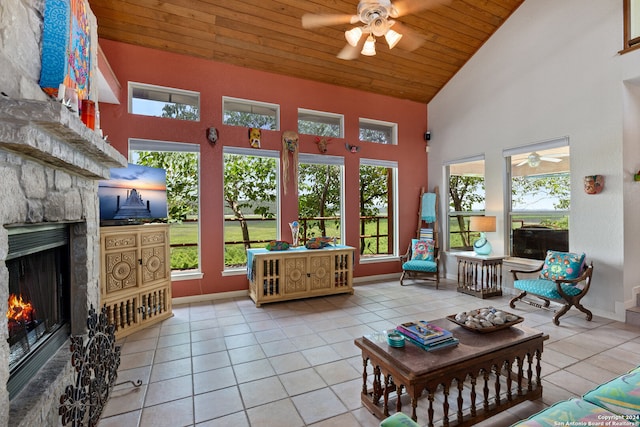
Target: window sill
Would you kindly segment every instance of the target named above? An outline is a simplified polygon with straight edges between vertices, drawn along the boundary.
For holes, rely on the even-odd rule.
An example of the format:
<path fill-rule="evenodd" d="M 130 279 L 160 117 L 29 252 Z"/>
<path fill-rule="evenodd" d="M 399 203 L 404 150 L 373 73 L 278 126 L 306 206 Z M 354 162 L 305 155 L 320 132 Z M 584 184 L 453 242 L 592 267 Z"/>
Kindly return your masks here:
<path fill-rule="evenodd" d="M 247 271 L 246 267 L 241 267 L 243 268 L 227 269 L 223 270 L 222 275 L 223 276 L 230 276 L 247 275 Z"/>
<path fill-rule="evenodd" d="M 359 259 L 359 264 L 365 264 L 381 262 L 398 262 L 399 260 L 399 256 L 397 255 L 383 255 L 385 256 L 373 257 L 362 257 L 362 255 Z"/>
<path fill-rule="evenodd" d="M 175 271 L 171 273 L 171 281 L 180 281 L 191 280 L 202 279 L 204 275 L 203 273 L 197 270 L 191 270 L 187 271 Z"/>

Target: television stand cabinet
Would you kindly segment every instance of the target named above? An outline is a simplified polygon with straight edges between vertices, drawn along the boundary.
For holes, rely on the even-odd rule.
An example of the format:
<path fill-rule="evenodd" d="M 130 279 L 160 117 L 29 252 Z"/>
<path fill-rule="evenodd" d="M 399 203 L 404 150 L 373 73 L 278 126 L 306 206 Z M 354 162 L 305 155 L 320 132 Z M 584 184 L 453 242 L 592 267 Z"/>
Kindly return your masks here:
<path fill-rule="evenodd" d="M 323 296 L 344 293 L 353 294 L 353 264 L 355 248 L 347 246 L 338 245 L 319 249 L 307 249 L 303 247 L 292 248 L 282 251 L 269 251 L 265 249 L 247 249 L 247 270 L 249 282 L 249 296 L 255 303 L 257 307 L 264 303 L 290 300 L 318 296 Z"/>

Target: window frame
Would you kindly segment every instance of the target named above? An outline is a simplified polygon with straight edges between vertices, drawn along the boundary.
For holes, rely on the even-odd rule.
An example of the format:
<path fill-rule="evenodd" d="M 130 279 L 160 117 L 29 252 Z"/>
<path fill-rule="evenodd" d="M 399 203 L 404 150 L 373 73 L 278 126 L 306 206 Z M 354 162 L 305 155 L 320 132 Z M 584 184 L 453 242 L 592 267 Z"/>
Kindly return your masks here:
<path fill-rule="evenodd" d="M 570 158 L 570 150 L 569 137 L 561 137 L 537 143 L 505 149 L 503 151 L 503 155 L 505 162 L 505 185 L 504 202 L 505 210 L 504 233 L 504 240 L 505 254 L 514 258 L 513 237 L 513 226 L 514 216 L 529 216 L 534 217 L 539 216 L 557 218 L 562 218 L 567 217 L 568 222 L 567 229 L 569 236 L 571 232 L 570 220 L 571 218 L 571 208 L 563 209 L 535 210 L 513 209 L 512 186 L 513 179 L 512 172 L 511 157 L 518 154 L 522 154 L 534 152 L 541 152 L 551 149 L 565 147 L 569 148 L 569 160 Z M 571 170 L 569 167 L 569 183 L 571 183 Z M 571 197 L 571 189 L 569 184 L 569 196 Z"/>
<path fill-rule="evenodd" d="M 227 108 L 227 104 L 237 104 L 246 107 L 250 110 L 257 109 L 255 110 L 265 109 L 268 111 L 273 111 L 273 115 L 275 119 L 275 129 L 262 128 L 262 129 L 280 131 L 280 104 L 271 103 L 227 96 L 222 96 L 222 115 L 221 120 L 224 125 L 233 126 L 245 126 L 243 125 L 236 125 L 228 123 L 225 118 L 226 111 L 251 113 L 266 116 L 270 116 L 270 114 L 263 114 L 251 111 L 244 111 L 240 109 L 231 109 Z"/>
<path fill-rule="evenodd" d="M 391 237 L 393 241 L 393 250 L 391 254 L 370 256 L 366 256 L 360 255 L 359 260 L 359 264 L 364 264 L 378 262 L 382 262 L 397 261 L 400 255 L 399 222 L 399 185 L 398 181 L 399 175 L 399 167 L 397 161 L 373 159 L 367 158 L 360 158 L 359 165 L 359 172 L 361 166 L 378 166 L 387 168 L 392 170 L 392 178 L 391 189 L 387 189 L 392 193 L 390 202 L 392 205 L 392 211 L 393 219 L 392 223 L 393 227 L 393 236 Z M 357 249 L 360 254 L 360 242 Z M 358 230 L 360 230 L 360 224 L 358 220 Z M 360 215 L 359 208 L 358 215 Z"/>
<path fill-rule="evenodd" d="M 454 217 L 457 221 L 457 216 L 463 216 L 467 219 L 473 216 L 484 216 L 486 212 L 486 156 L 483 154 L 449 161 L 444 163 L 445 175 L 446 207 L 447 217 L 445 226 L 446 228 L 444 246 L 441 241 L 440 246 L 451 252 L 461 252 L 473 250 L 472 246 L 469 248 L 451 248 L 451 221 Z M 484 195 L 484 206 L 480 209 L 474 209 L 467 211 L 454 211 L 450 209 L 451 201 L 450 184 L 451 170 L 451 166 L 479 162 L 481 161 L 483 170 L 482 177 L 485 190 Z M 470 232 L 468 231 L 471 243 L 474 240 L 472 236 L 479 236 L 479 232 Z M 468 220 L 466 222 L 468 227 Z"/>
<path fill-rule="evenodd" d="M 623 30 L 624 32 L 624 45 L 622 53 L 640 48 L 640 0 L 624 0 L 623 12 L 624 18 Z"/>
<path fill-rule="evenodd" d="M 398 145 L 398 125 L 397 123 L 378 120 L 365 118 L 360 117 L 359 120 L 359 134 L 358 132 L 360 142 L 368 142 L 386 145 Z M 387 143 L 383 143 L 375 141 L 362 140 L 360 137 L 363 129 L 377 130 L 374 127 L 382 128 L 386 128 L 389 130 L 391 141 Z M 371 125 L 368 127 L 365 125 Z"/>
<path fill-rule="evenodd" d="M 200 122 L 200 103 L 201 99 L 200 92 L 163 86 L 130 81 L 128 83 L 128 113 L 138 115 L 150 117 L 157 117 L 170 119 Z M 159 102 L 165 102 L 165 104 L 188 105 L 197 109 L 198 113 L 198 117 L 196 120 L 186 119 L 182 119 L 171 117 L 164 117 L 161 115 L 146 114 L 139 112 L 135 112 L 133 103 L 134 99 L 149 100 Z M 134 97 L 134 91 L 137 89 L 169 95 L 169 101 L 164 101 L 157 99 L 142 98 Z M 187 97 L 194 97 L 196 102 L 195 104 L 173 102 L 170 100 L 173 95 Z"/>
<path fill-rule="evenodd" d="M 202 162 L 199 144 L 145 139 L 143 138 L 129 138 L 128 143 L 128 159 L 131 160 L 133 151 L 151 151 L 174 152 L 184 152 L 197 154 L 198 158 L 198 244 L 197 248 L 198 254 L 198 268 L 191 270 L 171 270 L 171 279 L 174 281 L 197 279 L 203 278 L 202 265 L 202 256 L 201 245 L 202 241 L 201 234 L 202 227 L 201 206 L 202 184 L 200 171 Z"/>
<path fill-rule="evenodd" d="M 324 124 L 329 126 L 333 126 L 337 125 L 339 128 L 338 135 L 320 135 L 312 134 L 318 136 L 323 136 L 333 138 L 344 138 L 344 115 L 342 114 L 320 111 L 302 108 L 298 108 L 298 134 L 306 134 L 300 130 L 299 122 L 302 120 L 315 123 Z M 337 119 L 338 123 L 332 123 L 323 121 L 322 119 Z M 307 116 L 310 118 L 317 118 L 318 120 L 301 119 L 301 115 L 303 116 Z"/>
<path fill-rule="evenodd" d="M 225 221 L 224 208 L 225 210 L 224 195 L 224 156 L 227 154 L 272 158 L 276 160 L 275 171 L 275 189 L 276 193 L 275 210 L 276 236 L 274 240 L 282 240 L 282 233 L 280 221 L 281 215 L 281 181 L 280 164 L 281 160 L 279 151 L 244 147 L 224 146 L 223 149 L 221 173 L 223 174 L 222 187 L 222 207 L 223 211 L 221 216 L 223 232 L 222 235 L 222 263 L 223 265 L 222 276 L 226 276 L 242 274 L 246 274 L 247 267 L 227 267 L 225 263 L 225 235 L 224 231 Z"/>
<path fill-rule="evenodd" d="M 339 156 L 305 153 L 299 153 L 298 162 L 298 167 L 303 163 L 308 164 L 327 165 L 340 166 L 340 244 L 344 245 L 346 240 L 345 221 L 345 166 L 344 157 Z M 298 205 L 299 207 L 299 193 L 298 196 Z"/>

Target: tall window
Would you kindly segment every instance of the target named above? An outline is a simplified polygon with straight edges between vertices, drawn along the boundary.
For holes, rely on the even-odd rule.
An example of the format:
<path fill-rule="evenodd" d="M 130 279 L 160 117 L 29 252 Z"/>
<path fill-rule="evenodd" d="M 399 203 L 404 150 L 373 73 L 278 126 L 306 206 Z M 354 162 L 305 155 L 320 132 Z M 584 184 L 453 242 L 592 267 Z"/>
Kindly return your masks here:
<path fill-rule="evenodd" d="M 515 149 L 505 150 L 504 154 L 507 161 L 509 190 L 506 195 L 508 199 L 506 205 L 510 207 L 509 215 L 510 231 L 510 256 L 543 260 L 547 250 L 568 251 L 569 247 L 570 175 L 570 153 L 567 138 L 552 141 Z"/>
<path fill-rule="evenodd" d="M 279 155 L 276 151 L 229 147 L 224 147 L 223 167 L 224 173 L 224 225 L 225 269 L 244 268 L 246 264 L 246 249 L 253 247 L 264 247 L 265 243 L 278 238 L 278 188 L 278 165 Z"/>
<path fill-rule="evenodd" d="M 298 109 L 298 133 L 329 137 L 343 137 L 343 123 L 344 119 L 342 115 L 303 109 Z"/>
<path fill-rule="evenodd" d="M 624 34 L 625 44 L 624 48 L 627 49 L 632 47 L 636 47 L 640 45 L 640 0 L 625 0 L 624 7 Z"/>
<path fill-rule="evenodd" d="M 377 258 L 384 256 L 397 255 L 398 251 L 398 240 L 396 235 L 397 225 L 397 162 L 361 159 L 360 164 L 360 252 L 362 260 Z"/>
<path fill-rule="evenodd" d="M 485 162 L 483 157 L 478 157 L 452 162 L 447 165 L 448 185 L 448 247 L 452 250 L 471 250 L 474 241 L 479 237 L 479 233 L 469 232 L 469 220 L 471 216 L 483 215 L 485 208 Z"/>
<path fill-rule="evenodd" d="M 259 128 L 269 130 L 279 130 L 279 105 L 249 100 L 227 97 L 223 97 L 223 123 L 229 125 Z"/>
<path fill-rule="evenodd" d="M 393 145 L 397 144 L 397 124 L 395 123 L 369 119 L 361 118 L 359 120 L 359 140 L 383 144 Z"/>
<path fill-rule="evenodd" d="M 170 118 L 182 120 L 186 120 L 199 121 L 200 99 L 200 94 L 197 92 L 165 87 L 132 82 L 129 82 L 128 92 L 129 112 L 134 114 Z"/>
<path fill-rule="evenodd" d="M 301 243 L 312 237 L 335 237 L 338 243 L 343 241 L 342 208 L 344 174 L 343 167 L 343 158 L 331 156 L 306 154 L 300 153 L 299 158 L 298 199 L 299 205 L 299 218 L 301 237 Z"/>
<path fill-rule="evenodd" d="M 200 263 L 199 238 L 199 202 L 200 198 L 199 183 L 199 145 L 195 144 L 144 140 L 129 140 L 129 162 L 137 164 L 166 169 L 168 213 L 170 226 L 171 265 L 174 276 L 198 271 Z"/>

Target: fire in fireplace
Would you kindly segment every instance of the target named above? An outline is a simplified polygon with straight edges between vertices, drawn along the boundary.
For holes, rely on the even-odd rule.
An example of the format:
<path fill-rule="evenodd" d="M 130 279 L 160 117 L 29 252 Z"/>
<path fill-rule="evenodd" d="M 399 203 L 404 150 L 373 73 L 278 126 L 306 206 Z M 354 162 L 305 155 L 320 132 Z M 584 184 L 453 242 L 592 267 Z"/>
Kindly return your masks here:
<path fill-rule="evenodd" d="M 42 365 L 66 340 L 69 335 L 70 288 L 69 259 L 69 233 L 67 224 L 54 224 L 9 228 L 9 253 L 5 262 L 9 275 L 9 294 L 8 309 L 6 314 L 8 326 L 8 340 L 10 348 L 10 358 L 9 362 L 10 376 L 7 386 L 11 398 L 18 392 Z"/>

